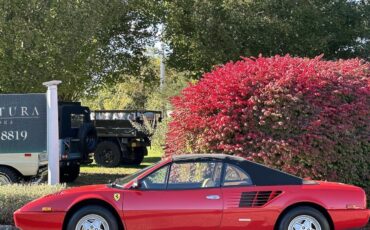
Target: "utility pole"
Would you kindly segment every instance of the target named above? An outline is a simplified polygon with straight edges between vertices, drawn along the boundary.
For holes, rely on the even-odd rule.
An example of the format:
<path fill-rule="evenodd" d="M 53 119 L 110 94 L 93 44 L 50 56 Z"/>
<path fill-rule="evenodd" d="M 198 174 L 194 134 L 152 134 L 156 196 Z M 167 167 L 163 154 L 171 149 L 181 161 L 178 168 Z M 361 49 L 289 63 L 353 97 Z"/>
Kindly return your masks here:
<path fill-rule="evenodd" d="M 165 48 L 164 43 L 165 42 L 161 41 L 161 45 L 160 58 L 160 90 L 162 91 L 164 87 L 165 81 Z"/>

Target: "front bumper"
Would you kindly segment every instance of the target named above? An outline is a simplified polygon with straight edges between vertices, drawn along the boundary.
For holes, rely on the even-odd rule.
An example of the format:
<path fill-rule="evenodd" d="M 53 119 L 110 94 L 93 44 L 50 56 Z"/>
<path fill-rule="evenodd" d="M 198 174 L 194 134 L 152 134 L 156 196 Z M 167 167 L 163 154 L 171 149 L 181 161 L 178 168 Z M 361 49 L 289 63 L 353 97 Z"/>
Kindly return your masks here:
<path fill-rule="evenodd" d="M 47 165 L 46 165 L 39 167 L 39 168 L 37 172 L 37 175 L 31 178 L 31 182 L 36 184 L 39 183 L 47 181 L 48 177 L 48 169 Z"/>
<path fill-rule="evenodd" d="M 341 230 L 352 229 L 361 228 L 367 225 L 369 221 L 370 215 L 370 210 L 364 209 L 361 209 L 357 210 L 328 210 L 329 214 L 331 217 L 333 221 L 335 230 Z"/>
<path fill-rule="evenodd" d="M 60 163 L 60 167 L 63 171 L 63 169 L 68 169 L 69 167 L 78 166 L 80 165 L 80 162 L 76 160 L 61 160 Z"/>
<path fill-rule="evenodd" d="M 21 210 L 17 210 L 14 214 L 14 219 L 16 227 L 20 229 L 21 230 L 59 230 L 63 228 L 63 223 L 66 213 L 64 212 L 52 212 L 48 213 L 42 212 L 22 212 Z"/>

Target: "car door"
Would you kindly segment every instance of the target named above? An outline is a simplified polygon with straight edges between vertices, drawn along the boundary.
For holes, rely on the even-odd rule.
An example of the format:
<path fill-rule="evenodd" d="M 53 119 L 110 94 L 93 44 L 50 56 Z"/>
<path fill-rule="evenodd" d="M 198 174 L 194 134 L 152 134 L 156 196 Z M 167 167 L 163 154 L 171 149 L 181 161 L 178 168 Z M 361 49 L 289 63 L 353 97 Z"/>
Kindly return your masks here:
<path fill-rule="evenodd" d="M 221 226 L 221 228 L 231 230 L 237 230 L 241 229 L 246 230 L 253 230 L 257 229 L 262 230 L 272 229 L 276 220 L 276 217 L 278 213 L 276 207 L 266 207 L 265 205 L 281 193 L 276 186 L 254 186 L 252 180 L 249 175 L 236 165 L 226 163 L 223 175 L 222 183 L 222 188 L 224 207 L 224 211 Z"/>
<path fill-rule="evenodd" d="M 182 162 L 167 165 L 155 171 L 146 177 L 139 181 L 140 189 L 133 189 L 125 192 L 123 204 L 123 213 L 126 229 L 130 230 L 134 230 L 138 229 L 143 230 L 171 229 L 188 230 L 201 229 L 205 230 L 218 229 L 221 221 L 223 205 L 222 196 L 220 186 L 222 162 Z"/>

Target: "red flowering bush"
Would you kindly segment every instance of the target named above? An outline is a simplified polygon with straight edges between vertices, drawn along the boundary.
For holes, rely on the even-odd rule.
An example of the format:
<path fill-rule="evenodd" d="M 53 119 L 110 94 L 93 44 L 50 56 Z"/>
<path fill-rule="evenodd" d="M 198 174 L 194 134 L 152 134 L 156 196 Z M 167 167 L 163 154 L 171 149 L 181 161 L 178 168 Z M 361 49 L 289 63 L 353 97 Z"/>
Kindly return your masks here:
<path fill-rule="evenodd" d="M 370 63 L 356 59 L 335 61 L 324 61 L 319 57 L 312 59 L 275 56 L 271 58 L 247 58 L 235 63 L 229 63 L 205 74 L 199 82 L 184 89 L 180 96 L 173 98 L 174 113 L 167 137 L 167 155 L 189 152 L 220 152 L 243 156 L 251 160 L 263 163 L 299 176 L 353 183 L 365 187 L 370 188 Z"/>

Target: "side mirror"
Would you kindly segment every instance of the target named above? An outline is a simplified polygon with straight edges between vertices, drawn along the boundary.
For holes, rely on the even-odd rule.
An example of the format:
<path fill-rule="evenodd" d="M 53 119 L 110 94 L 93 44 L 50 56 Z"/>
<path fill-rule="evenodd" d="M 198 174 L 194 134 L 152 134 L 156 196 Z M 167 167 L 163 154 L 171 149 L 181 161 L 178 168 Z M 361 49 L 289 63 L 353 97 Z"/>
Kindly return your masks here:
<path fill-rule="evenodd" d="M 135 180 L 131 186 L 131 189 L 139 189 L 140 187 L 140 182 L 137 180 Z"/>

